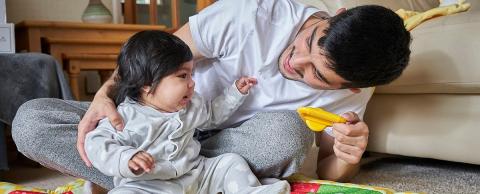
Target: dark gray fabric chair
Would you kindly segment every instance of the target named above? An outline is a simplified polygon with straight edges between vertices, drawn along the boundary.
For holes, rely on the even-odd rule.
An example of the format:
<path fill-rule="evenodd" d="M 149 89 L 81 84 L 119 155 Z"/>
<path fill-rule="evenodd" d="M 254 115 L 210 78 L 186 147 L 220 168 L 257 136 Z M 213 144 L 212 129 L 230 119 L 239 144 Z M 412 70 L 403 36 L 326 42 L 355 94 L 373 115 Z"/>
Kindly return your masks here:
<path fill-rule="evenodd" d="M 0 170 L 8 169 L 6 153 L 5 137 L 4 132 L 5 125 L 10 125 L 15 115 L 18 108 L 26 101 L 37 98 L 59 98 L 69 100 L 73 99 L 71 91 L 63 73 L 63 71 L 59 64 L 52 56 L 39 53 L 20 53 L 16 54 L 0 54 Z"/>

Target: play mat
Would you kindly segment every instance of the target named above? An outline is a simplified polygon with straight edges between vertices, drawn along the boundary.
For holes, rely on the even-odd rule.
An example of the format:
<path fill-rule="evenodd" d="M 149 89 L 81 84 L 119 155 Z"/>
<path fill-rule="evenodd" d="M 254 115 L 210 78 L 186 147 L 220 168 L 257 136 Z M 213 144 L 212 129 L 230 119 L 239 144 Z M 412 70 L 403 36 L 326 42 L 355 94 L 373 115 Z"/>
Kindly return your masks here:
<path fill-rule="evenodd" d="M 291 184 L 291 194 L 416 194 L 412 192 L 395 192 L 394 190 L 386 188 L 363 185 L 346 183 L 341 183 L 322 180 L 310 180 L 302 176 L 295 176 L 288 179 Z M 83 189 L 85 182 L 82 178 L 52 190 L 30 187 L 4 182 L 0 182 L 0 194 L 81 194 L 85 193 Z"/>

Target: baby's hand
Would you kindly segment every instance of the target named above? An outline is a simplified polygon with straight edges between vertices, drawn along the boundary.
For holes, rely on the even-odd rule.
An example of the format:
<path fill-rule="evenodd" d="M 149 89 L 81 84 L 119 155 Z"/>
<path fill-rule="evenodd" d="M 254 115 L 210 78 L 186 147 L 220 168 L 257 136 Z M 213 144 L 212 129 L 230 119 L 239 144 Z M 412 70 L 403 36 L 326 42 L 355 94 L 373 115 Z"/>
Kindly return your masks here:
<path fill-rule="evenodd" d="M 154 159 L 149 153 L 142 151 L 137 153 L 129 160 L 128 165 L 128 166 L 132 172 L 136 175 L 138 175 L 144 172 L 150 172 L 155 166 L 154 167 L 155 163 Z"/>
<path fill-rule="evenodd" d="M 235 82 L 235 84 L 238 90 L 244 95 L 248 93 L 249 89 L 253 86 L 257 84 L 257 82 L 256 78 L 250 77 L 244 77 L 246 76 L 242 77 Z"/>

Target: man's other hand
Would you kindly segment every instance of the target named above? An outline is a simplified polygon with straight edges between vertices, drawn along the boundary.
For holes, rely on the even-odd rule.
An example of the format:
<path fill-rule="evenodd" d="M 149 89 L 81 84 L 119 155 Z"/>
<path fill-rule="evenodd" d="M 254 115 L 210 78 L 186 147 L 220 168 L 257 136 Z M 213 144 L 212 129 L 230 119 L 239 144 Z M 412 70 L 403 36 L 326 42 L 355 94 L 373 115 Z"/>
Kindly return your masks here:
<path fill-rule="evenodd" d="M 358 164 L 362 156 L 366 149 L 368 141 L 369 131 L 368 126 L 364 122 L 360 120 L 357 114 L 353 112 L 348 112 L 342 115 L 347 121 L 347 123 L 335 123 L 333 126 L 333 133 L 335 138 L 334 143 L 333 149 L 336 156 L 340 159 L 349 164 Z"/>

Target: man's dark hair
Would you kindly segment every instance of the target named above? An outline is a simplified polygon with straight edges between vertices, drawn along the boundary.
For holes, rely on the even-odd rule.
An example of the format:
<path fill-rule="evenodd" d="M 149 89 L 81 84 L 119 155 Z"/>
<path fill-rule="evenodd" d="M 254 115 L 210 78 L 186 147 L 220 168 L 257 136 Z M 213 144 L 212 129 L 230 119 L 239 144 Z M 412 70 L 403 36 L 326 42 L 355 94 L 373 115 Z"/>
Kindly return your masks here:
<path fill-rule="evenodd" d="M 190 61 L 193 57 L 190 49 L 182 40 L 175 36 L 166 32 L 153 30 L 139 32 L 132 36 L 122 47 L 117 60 L 117 76 L 115 77 L 114 98 L 117 105 L 124 101 L 125 98 L 128 97 L 133 100 L 138 101 L 141 93 L 142 86 L 151 86 L 149 93 L 153 93 L 161 79 L 179 70 L 183 63 Z"/>
<path fill-rule="evenodd" d="M 329 26 L 325 31 L 325 36 L 319 40 L 318 45 L 323 49 L 332 69 L 340 76 L 350 82 L 343 84 L 344 88 L 360 88 L 386 84 L 391 82 L 400 76 L 402 72 L 408 64 L 410 53 L 409 47 L 411 40 L 410 33 L 405 29 L 403 21 L 398 15 L 389 9 L 380 6 L 372 5 L 367 5 L 354 8 L 341 13 L 333 17 L 329 21 Z"/>

